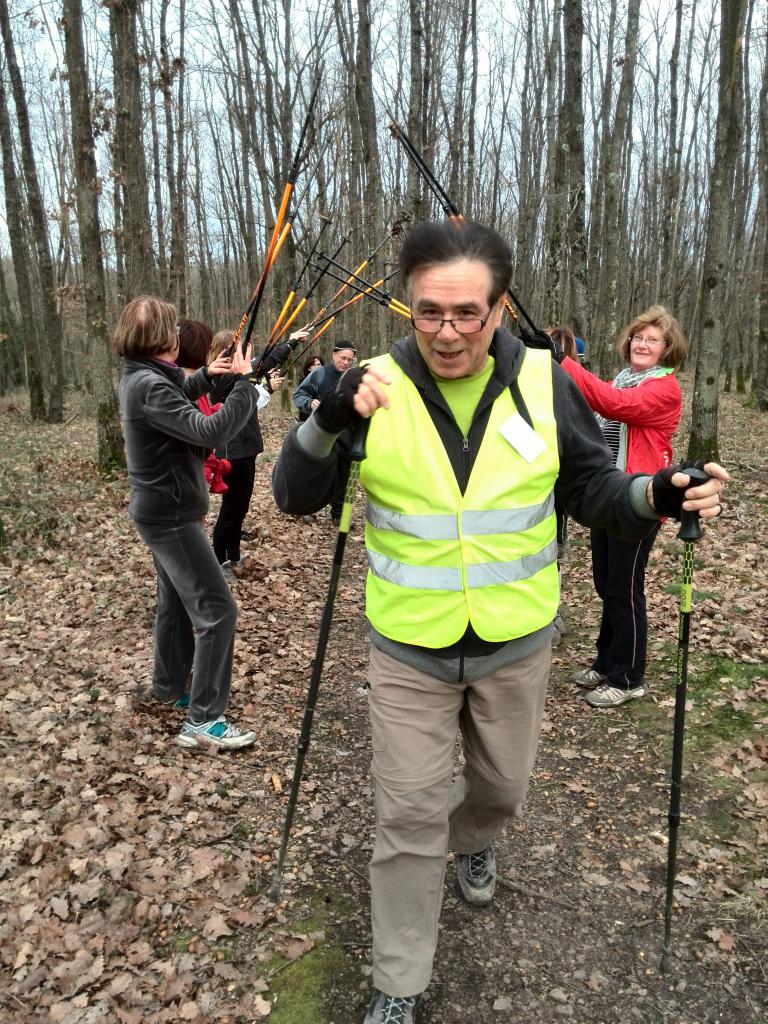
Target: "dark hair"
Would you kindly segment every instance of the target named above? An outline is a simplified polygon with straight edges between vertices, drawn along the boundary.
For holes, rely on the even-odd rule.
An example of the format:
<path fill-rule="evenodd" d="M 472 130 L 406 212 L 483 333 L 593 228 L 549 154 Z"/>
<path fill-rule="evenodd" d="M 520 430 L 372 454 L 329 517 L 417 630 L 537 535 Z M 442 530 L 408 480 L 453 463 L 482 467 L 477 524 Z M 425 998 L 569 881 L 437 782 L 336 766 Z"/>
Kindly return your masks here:
<path fill-rule="evenodd" d="M 553 339 L 560 350 L 568 357 L 578 362 L 578 350 L 574 332 L 569 326 L 565 325 L 557 325 L 559 326 L 546 328 L 546 333 Z"/>
<path fill-rule="evenodd" d="M 120 313 L 113 338 L 113 348 L 118 355 L 130 358 L 150 358 L 165 352 L 172 347 L 175 336 L 177 313 L 176 307 L 155 296 L 144 295 L 131 300 Z"/>
<path fill-rule="evenodd" d="M 307 357 L 302 364 L 302 380 L 307 377 L 310 372 L 314 368 L 313 364 L 316 362 L 322 365 L 322 361 L 318 355 L 314 354 Z"/>
<path fill-rule="evenodd" d="M 196 320 L 181 320 L 178 325 L 179 341 L 179 352 L 177 358 L 178 365 L 195 371 L 206 364 L 213 337 L 212 331 L 206 324 Z"/>
<path fill-rule="evenodd" d="M 512 260 L 510 247 L 496 231 L 471 221 L 445 221 L 439 222 L 425 221 L 416 224 L 407 232 L 399 256 L 400 271 L 403 282 L 407 285 L 413 272 L 422 268 L 451 262 L 461 259 L 475 260 L 486 264 L 491 275 L 491 291 L 488 301 L 492 307 L 505 292 L 510 282 L 512 271 Z"/>

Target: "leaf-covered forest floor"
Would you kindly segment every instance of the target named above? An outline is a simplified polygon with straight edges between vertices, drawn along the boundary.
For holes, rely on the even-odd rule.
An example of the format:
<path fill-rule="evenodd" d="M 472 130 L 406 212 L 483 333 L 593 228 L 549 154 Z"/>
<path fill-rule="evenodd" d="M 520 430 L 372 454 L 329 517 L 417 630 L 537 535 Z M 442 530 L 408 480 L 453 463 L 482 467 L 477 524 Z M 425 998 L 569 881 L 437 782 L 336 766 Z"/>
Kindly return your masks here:
<path fill-rule="evenodd" d="M 9 543 L 0 556 L 0 755 L 3 793 L 0 808 L 0 1020 L 75 1024 L 204 1021 L 232 1024 L 269 1019 L 272 1024 L 361 1024 L 370 990 L 367 862 L 372 846 L 373 824 L 364 682 L 367 643 L 362 594 L 365 561 L 359 524 L 351 536 L 279 906 L 268 901 L 335 535 L 324 515 L 309 524 L 277 513 L 268 489 L 273 461 L 289 422 L 277 407 L 265 415 L 267 443 L 246 528 L 257 535 L 246 547 L 251 567 L 234 586 L 240 609 L 230 715 L 259 734 L 257 746 L 244 752 L 200 754 L 173 745 L 181 713 L 155 710 L 142 698 L 151 676 L 154 587 L 151 563 L 126 514 L 127 480 L 102 481 L 95 471 L 95 424 L 71 397 L 64 426 L 31 423 L 23 396 L 0 397 L 0 515 Z M 457 901 L 450 865 L 434 977 L 420 1009 L 422 1024 L 513 1022 L 599 1024 L 642 1022 L 749 1024 L 768 1021 L 768 647 L 764 535 L 768 481 L 768 421 L 735 394 L 721 396 L 721 458 L 734 477 L 725 514 L 697 546 L 683 801 L 672 935 L 673 972 L 663 977 L 658 968 L 662 923 L 681 544 L 667 523 L 652 554 L 647 588 L 651 622 L 649 697 L 620 709 L 594 712 L 565 679 L 570 669 L 589 664 L 597 622 L 586 532 L 574 526 L 564 580 L 569 632 L 556 650 L 543 735 L 525 818 L 510 825 L 496 844 L 502 883 L 492 907 L 480 912 Z"/>

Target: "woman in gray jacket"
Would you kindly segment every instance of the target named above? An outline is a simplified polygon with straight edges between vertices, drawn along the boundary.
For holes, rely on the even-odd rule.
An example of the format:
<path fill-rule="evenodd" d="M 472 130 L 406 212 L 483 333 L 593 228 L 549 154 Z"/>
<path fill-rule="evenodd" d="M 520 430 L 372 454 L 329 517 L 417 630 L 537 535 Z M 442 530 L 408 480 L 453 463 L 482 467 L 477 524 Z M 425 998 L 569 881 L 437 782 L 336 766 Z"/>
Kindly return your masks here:
<path fill-rule="evenodd" d="M 129 511 L 140 536 L 152 554 L 157 574 L 157 602 L 152 693 L 162 704 L 187 709 L 187 718 L 176 741 L 185 748 L 206 744 L 227 748 L 242 748 L 255 742 L 255 733 L 241 731 L 225 719 L 231 681 L 237 606 L 209 544 L 202 522 L 208 508 L 208 490 L 202 466 L 207 451 L 225 444 L 253 415 L 259 395 L 247 378 L 251 371 L 250 347 L 244 356 L 238 345 L 232 358 L 222 357 L 187 377 L 175 361 L 179 350 L 176 307 L 153 296 L 142 296 L 128 303 L 120 315 L 114 337 L 114 349 L 124 360 L 119 392 L 131 492 Z M 235 373 L 236 379 L 226 405 L 211 416 L 203 416 L 194 402 L 212 388 L 212 377 Z"/>

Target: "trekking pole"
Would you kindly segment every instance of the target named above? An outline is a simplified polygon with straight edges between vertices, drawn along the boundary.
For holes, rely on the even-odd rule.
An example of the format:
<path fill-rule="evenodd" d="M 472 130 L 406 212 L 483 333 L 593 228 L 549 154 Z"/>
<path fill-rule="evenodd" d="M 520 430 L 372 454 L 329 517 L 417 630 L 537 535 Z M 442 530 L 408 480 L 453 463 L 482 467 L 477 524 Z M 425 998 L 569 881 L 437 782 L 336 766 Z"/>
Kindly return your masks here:
<path fill-rule="evenodd" d="M 392 135 L 401 145 L 434 196 L 448 219 L 460 223 L 466 220 L 459 208 L 445 190 L 436 175 L 405 131 L 394 118 L 389 109 L 385 108 L 390 121 L 389 129 Z M 519 323 L 518 311 L 525 318 L 534 333 L 540 333 L 535 323 L 510 286 L 506 290 L 506 308 L 513 319 Z"/>
<path fill-rule="evenodd" d="M 680 808 L 688 662 L 690 619 L 692 607 L 694 555 L 694 545 L 702 536 L 698 512 L 682 511 L 680 529 L 677 535 L 684 543 L 679 607 L 680 611 L 676 679 L 670 802 L 668 817 L 668 853 L 666 883 L 666 898 L 664 916 L 664 934 L 660 965 L 661 973 L 671 972 L 671 925 L 676 866 L 677 838 L 680 819 Z M 690 477 L 690 487 L 706 482 L 709 478 L 700 466 L 682 464 L 681 470 Z"/>
<path fill-rule="evenodd" d="M 330 630 L 346 544 L 350 528 L 356 489 L 359 477 L 360 463 L 365 458 L 365 442 L 370 419 L 364 419 L 358 424 L 350 454 L 350 464 L 326 599 L 319 630 L 314 661 L 297 748 L 297 753 L 278 861 L 268 897 L 275 903 L 279 901 L 283 869 L 307 750 L 309 746 L 312 724 Z"/>

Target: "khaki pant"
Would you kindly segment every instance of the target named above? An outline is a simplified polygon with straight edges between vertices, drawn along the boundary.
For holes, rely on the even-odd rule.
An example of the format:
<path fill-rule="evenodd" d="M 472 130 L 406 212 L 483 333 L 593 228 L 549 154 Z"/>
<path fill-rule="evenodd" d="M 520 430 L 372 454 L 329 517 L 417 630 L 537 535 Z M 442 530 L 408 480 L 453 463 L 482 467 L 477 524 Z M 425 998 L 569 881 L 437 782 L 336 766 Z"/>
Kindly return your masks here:
<path fill-rule="evenodd" d="M 551 659 L 549 643 L 529 656 L 475 682 L 464 685 L 444 683 L 372 647 L 369 668 L 369 709 L 371 722 L 376 811 L 376 841 L 370 868 L 372 894 L 373 984 L 391 996 L 413 996 L 425 990 L 431 977 L 442 898 L 447 849 L 467 854 L 485 849 L 510 817 L 520 817 L 538 744 Z M 461 731 L 465 764 L 461 777 L 451 786 L 457 728 Z"/>

